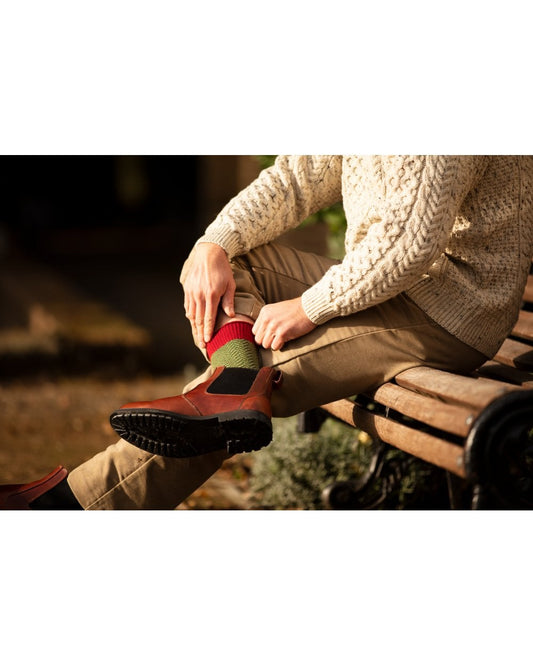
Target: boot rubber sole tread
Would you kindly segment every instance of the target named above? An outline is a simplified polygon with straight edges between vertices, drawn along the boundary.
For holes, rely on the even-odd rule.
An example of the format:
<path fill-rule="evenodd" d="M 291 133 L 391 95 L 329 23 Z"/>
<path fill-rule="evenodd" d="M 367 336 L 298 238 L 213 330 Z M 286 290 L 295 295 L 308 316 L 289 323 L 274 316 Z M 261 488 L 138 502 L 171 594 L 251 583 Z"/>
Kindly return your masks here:
<path fill-rule="evenodd" d="M 139 448 L 154 454 L 175 458 L 192 457 L 225 449 L 229 455 L 258 450 L 269 444 L 272 439 L 272 427 L 271 420 L 261 412 L 249 410 L 240 410 L 203 417 L 188 416 L 159 410 L 118 410 L 111 415 L 110 420 L 112 426 L 120 437 Z"/>

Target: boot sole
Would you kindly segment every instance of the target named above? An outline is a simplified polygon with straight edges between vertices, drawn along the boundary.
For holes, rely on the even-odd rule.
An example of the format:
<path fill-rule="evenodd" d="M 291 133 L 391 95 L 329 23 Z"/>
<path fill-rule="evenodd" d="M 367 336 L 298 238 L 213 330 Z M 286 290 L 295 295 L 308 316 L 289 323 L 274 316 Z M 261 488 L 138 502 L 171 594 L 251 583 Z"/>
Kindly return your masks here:
<path fill-rule="evenodd" d="M 166 411 L 146 409 L 130 410 L 115 411 L 110 418 L 111 425 L 121 438 L 146 451 L 159 455 L 178 458 L 192 457 L 225 449 L 229 455 L 258 450 L 269 444 L 272 439 L 272 422 L 263 412 L 248 410 L 240 410 L 202 417 L 188 416 Z"/>

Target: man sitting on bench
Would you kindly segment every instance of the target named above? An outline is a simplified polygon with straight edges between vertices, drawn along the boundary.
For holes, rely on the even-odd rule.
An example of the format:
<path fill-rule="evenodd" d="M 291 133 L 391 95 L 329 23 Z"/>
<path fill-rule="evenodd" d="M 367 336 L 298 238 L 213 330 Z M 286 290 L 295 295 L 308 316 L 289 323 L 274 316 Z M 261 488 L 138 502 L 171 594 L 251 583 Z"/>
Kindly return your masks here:
<path fill-rule="evenodd" d="M 271 441 L 271 416 L 283 417 L 377 387 L 404 370 L 421 365 L 462 373 L 474 370 L 495 354 L 517 319 L 533 250 L 533 157 L 526 156 L 281 156 L 226 206 L 195 245 L 181 273 L 186 311 L 195 341 L 210 363 L 205 373 L 187 387 L 181 396 L 125 405 L 112 414 L 111 423 L 122 439 L 69 473 L 62 466 L 40 481 L 0 488 L 0 508 L 173 509 L 218 469 L 228 455 L 263 447 Z M 347 220 L 344 259 L 340 262 L 272 242 L 314 212 L 342 200 Z"/>

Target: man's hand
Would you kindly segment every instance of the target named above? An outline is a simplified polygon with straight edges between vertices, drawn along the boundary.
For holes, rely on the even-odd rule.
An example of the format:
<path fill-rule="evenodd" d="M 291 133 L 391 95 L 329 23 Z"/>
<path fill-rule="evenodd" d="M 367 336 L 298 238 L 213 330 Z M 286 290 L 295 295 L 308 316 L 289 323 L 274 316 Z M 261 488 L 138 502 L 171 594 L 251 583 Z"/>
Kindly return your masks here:
<path fill-rule="evenodd" d="M 196 344 L 203 349 L 212 337 L 219 304 L 228 317 L 235 317 L 234 306 L 235 282 L 227 254 L 221 247 L 214 243 L 200 243 L 194 247 L 186 263 L 182 276 L 182 281 L 185 297 L 184 302 L 186 317 L 189 319 Z"/>
<path fill-rule="evenodd" d="M 301 303 L 301 297 L 267 305 L 262 308 L 252 330 L 257 344 L 262 346 L 266 349 L 270 348 L 274 351 L 280 350 L 286 342 L 300 337 L 312 331 L 317 326 L 306 316 Z"/>

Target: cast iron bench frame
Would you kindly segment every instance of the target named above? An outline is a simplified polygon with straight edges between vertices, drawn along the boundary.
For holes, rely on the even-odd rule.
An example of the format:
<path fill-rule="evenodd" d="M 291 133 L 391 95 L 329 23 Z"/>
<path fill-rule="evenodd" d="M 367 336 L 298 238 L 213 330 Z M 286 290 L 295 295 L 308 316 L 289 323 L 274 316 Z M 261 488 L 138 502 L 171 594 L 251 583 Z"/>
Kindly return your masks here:
<path fill-rule="evenodd" d="M 518 321 L 494 358 L 470 375 L 464 376 L 425 367 L 418 367 L 403 372 L 371 393 L 333 402 L 299 415 L 299 432 L 317 432 L 326 418 L 332 417 L 367 432 L 374 440 L 375 452 L 367 472 L 363 476 L 334 484 L 323 492 L 326 506 L 333 509 L 376 508 L 382 506 L 403 473 L 401 462 L 387 460 L 386 453 L 392 446 L 446 471 L 450 508 L 488 509 L 492 508 L 533 509 L 533 266 L 530 270 Z"/>

